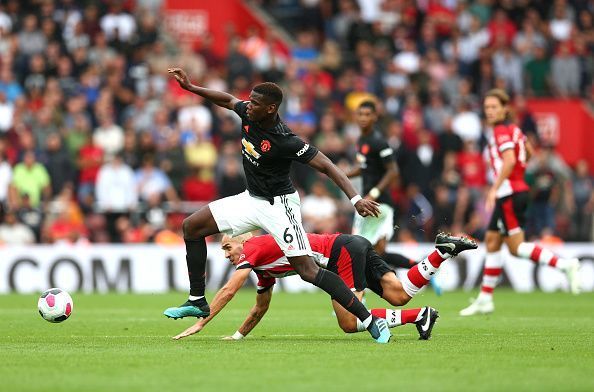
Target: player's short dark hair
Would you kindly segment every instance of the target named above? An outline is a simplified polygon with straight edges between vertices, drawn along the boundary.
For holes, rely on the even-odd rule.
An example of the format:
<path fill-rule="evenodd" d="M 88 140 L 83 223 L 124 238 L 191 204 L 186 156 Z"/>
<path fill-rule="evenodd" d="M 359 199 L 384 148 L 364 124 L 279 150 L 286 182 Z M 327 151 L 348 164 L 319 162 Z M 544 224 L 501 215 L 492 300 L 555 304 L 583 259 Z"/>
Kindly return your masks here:
<path fill-rule="evenodd" d="M 373 112 L 375 113 L 377 111 L 375 102 L 374 102 L 371 100 L 366 100 L 359 104 L 358 109 L 368 108 L 369 109 Z"/>
<path fill-rule="evenodd" d="M 270 82 L 264 82 L 257 85 L 253 87 L 253 91 L 263 96 L 272 104 L 276 104 L 278 108 L 282 102 L 283 98 L 283 93 L 281 88 L 277 84 Z"/>

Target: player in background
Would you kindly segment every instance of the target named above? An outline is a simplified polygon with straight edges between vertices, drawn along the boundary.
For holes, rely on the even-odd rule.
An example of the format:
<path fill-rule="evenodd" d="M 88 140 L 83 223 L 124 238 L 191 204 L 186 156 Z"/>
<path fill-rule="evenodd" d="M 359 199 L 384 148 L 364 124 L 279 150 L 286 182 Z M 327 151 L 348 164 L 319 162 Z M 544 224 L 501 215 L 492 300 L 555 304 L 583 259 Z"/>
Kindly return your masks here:
<path fill-rule="evenodd" d="M 388 144 L 384 136 L 376 127 L 378 118 L 376 105 L 373 101 L 367 100 L 361 103 L 356 110 L 355 117 L 358 126 L 361 132 L 357 145 L 357 163 L 347 174 L 348 178 L 362 176 L 362 189 L 366 199 L 377 201 L 379 205 L 380 213 L 378 217 L 371 216 L 363 217 L 356 214 L 354 217 L 352 233 L 363 237 L 370 241 L 376 251 L 387 263 L 395 268 L 411 268 L 416 262 L 400 254 L 394 253 L 386 253 L 386 246 L 394 234 L 394 229 L 392 199 L 388 192 L 390 186 L 399 176 L 393 149 Z M 441 289 L 432 277 L 431 284 L 437 294 L 441 295 Z"/>
<path fill-rule="evenodd" d="M 184 71 L 179 68 L 169 68 L 169 72 L 183 89 L 203 97 L 215 105 L 235 111 L 241 118 L 242 154 L 247 190 L 240 194 L 213 201 L 183 221 L 183 230 L 190 287 L 189 300 L 180 306 L 166 309 L 164 313 L 167 317 L 178 318 L 189 316 L 206 317 L 211 313 L 205 297 L 205 270 L 207 258 L 206 237 L 220 232 L 237 235 L 258 229 L 263 229 L 272 235 L 291 265 L 302 279 L 315 285 L 326 292 L 360 320 L 377 343 L 387 343 L 391 336 L 385 320 L 372 315 L 337 275 L 318 267 L 311 257 L 311 249 L 301 222 L 300 203 L 299 197 L 289 177 L 290 166 L 294 160 L 306 164 L 330 177 L 349 198 L 359 214 L 376 216 L 379 212 L 377 204 L 358 195 L 347 177 L 322 153 L 296 136 L 279 117 L 278 112 L 283 96 L 282 90 L 275 83 L 262 83 L 253 87 L 248 101 L 242 101 L 230 94 L 193 85 Z"/>
<path fill-rule="evenodd" d="M 365 287 L 369 288 L 392 305 L 399 306 L 407 304 L 447 259 L 465 250 L 477 248 L 476 242 L 464 238 L 456 237 L 440 233 L 436 238 L 436 249 L 418 264 L 412 267 L 402 281 L 397 278 L 395 273 L 376 252 L 369 241 L 361 236 L 344 234 L 308 234 L 314 257 L 319 265 L 338 274 L 358 298 L 362 298 Z M 230 339 L 239 340 L 248 334 L 258 323 L 268 310 L 276 278 L 294 275 L 294 271 L 270 235 L 253 237 L 248 233 L 242 236 L 232 238 L 228 236 L 223 237 L 221 244 L 227 259 L 236 266 L 236 270 L 224 287 L 215 295 L 210 316 L 201 320 L 178 335 L 174 339 L 186 337 L 198 332 L 223 309 L 248 278 L 250 271 L 254 271 L 258 277 L 256 303 L 239 329 Z M 414 323 L 422 340 L 429 339 L 434 324 L 438 316 L 438 311 L 429 307 L 410 309 L 371 309 L 373 314 L 386 320 L 390 328 L 405 324 Z M 365 327 L 333 299 L 332 303 L 340 328 L 347 333 L 364 331 Z"/>
<path fill-rule="evenodd" d="M 501 273 L 504 262 L 501 253 L 501 248 L 504 242 L 512 255 L 538 263 L 560 269 L 567 275 L 570 291 L 576 295 L 579 291 L 579 259 L 561 259 L 549 250 L 533 243 L 525 242 L 524 232 L 525 216 L 529 197 L 528 192 L 529 188 L 524 179 L 526 163 L 532 150 L 520 128 L 509 121 L 509 96 L 503 90 L 495 89 L 487 93 L 484 100 L 484 110 L 487 122 L 490 128 L 487 133 L 489 157 L 495 180 L 487 195 L 486 208 L 493 211 L 485 238 L 487 253 L 480 293 L 477 299 L 468 307 L 460 311 L 460 315 L 465 316 L 490 313 L 494 311 L 493 292 Z"/>

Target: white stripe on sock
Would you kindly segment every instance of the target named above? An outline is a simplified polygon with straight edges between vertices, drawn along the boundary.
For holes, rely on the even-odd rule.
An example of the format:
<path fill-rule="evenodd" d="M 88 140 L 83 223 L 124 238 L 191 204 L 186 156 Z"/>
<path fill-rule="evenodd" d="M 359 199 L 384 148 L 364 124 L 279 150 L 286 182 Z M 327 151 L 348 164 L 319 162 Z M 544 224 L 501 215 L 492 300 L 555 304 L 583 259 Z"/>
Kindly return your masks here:
<path fill-rule="evenodd" d="M 418 292 L 420 288 L 415 286 L 410 280 L 406 274 L 405 274 L 401 281 L 404 290 L 410 297 L 414 297 Z"/>
<path fill-rule="evenodd" d="M 393 309 L 386 309 L 386 320 L 388 324 L 388 327 L 391 328 L 402 325 L 401 314 L 401 310 Z"/>
<path fill-rule="evenodd" d="M 418 265 L 418 269 L 420 273 L 426 280 L 430 280 L 435 274 L 435 272 L 439 269 L 435 267 L 429 262 L 429 261 L 427 257 L 426 256 Z"/>

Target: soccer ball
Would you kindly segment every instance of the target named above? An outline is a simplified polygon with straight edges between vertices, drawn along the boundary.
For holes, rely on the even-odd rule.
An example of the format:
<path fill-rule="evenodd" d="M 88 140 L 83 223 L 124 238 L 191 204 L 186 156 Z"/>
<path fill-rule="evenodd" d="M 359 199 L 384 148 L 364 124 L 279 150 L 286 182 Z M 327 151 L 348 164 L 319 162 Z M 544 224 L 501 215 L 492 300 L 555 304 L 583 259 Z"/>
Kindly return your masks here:
<path fill-rule="evenodd" d="M 68 319 L 72 312 L 73 308 L 73 302 L 71 296 L 65 291 L 59 288 L 51 288 L 42 293 L 38 301 L 38 307 L 39 313 L 46 321 L 54 323 L 59 323 Z"/>

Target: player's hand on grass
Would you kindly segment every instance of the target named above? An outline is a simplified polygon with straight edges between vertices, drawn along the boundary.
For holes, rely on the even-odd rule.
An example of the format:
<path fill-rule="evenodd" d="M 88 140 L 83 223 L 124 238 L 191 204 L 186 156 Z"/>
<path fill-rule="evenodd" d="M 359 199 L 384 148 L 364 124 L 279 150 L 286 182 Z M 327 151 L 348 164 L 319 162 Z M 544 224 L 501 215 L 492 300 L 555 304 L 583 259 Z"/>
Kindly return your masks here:
<path fill-rule="evenodd" d="M 168 68 L 168 73 L 172 74 L 179 84 L 183 89 L 187 89 L 190 87 L 191 83 L 189 78 L 184 70 L 180 68 Z"/>
<path fill-rule="evenodd" d="M 372 200 L 365 198 L 358 201 L 355 205 L 355 209 L 357 210 L 358 214 L 364 217 L 371 216 L 378 217 L 380 213 L 379 208 L 379 204 Z"/>
<path fill-rule="evenodd" d="M 181 333 L 173 337 L 173 339 L 178 340 L 200 332 L 204 327 L 202 321 L 199 321 L 194 324 Z"/>

